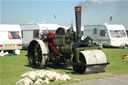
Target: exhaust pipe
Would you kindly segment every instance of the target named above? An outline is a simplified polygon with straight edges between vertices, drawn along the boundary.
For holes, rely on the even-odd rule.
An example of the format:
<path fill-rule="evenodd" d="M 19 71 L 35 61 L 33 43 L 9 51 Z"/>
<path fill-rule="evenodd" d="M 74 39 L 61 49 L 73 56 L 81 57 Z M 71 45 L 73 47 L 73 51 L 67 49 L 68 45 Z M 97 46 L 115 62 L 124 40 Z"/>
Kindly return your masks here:
<path fill-rule="evenodd" d="M 81 30 L 81 6 L 76 6 L 75 8 L 75 12 L 76 24 L 76 40 L 79 41 L 81 40 L 82 33 Z"/>

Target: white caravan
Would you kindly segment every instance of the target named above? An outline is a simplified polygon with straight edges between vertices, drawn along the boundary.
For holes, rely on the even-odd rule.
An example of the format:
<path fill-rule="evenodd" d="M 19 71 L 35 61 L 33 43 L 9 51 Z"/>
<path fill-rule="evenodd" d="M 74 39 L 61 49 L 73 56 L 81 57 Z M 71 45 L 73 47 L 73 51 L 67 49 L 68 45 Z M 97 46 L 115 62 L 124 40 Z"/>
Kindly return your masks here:
<path fill-rule="evenodd" d="M 22 32 L 23 44 L 23 48 L 26 49 L 30 42 L 31 41 L 34 39 L 39 39 L 42 33 L 52 32 L 53 34 L 55 32 L 57 28 L 62 27 L 64 27 L 56 24 L 20 24 L 20 25 Z"/>
<path fill-rule="evenodd" d="M 123 25 L 113 24 L 104 24 L 102 25 L 85 25 L 84 28 L 83 35 L 82 39 L 84 39 L 88 36 L 92 38 L 94 44 L 97 45 L 108 46 L 121 47 L 125 47 L 123 46 L 128 45 L 128 39 L 126 31 Z"/>
<path fill-rule="evenodd" d="M 8 50 L 13 51 L 14 50 L 18 50 L 22 48 L 22 40 L 21 33 L 21 29 L 19 25 L 11 24 L 0 24 L 0 48 L 1 52 L 3 50 Z"/>

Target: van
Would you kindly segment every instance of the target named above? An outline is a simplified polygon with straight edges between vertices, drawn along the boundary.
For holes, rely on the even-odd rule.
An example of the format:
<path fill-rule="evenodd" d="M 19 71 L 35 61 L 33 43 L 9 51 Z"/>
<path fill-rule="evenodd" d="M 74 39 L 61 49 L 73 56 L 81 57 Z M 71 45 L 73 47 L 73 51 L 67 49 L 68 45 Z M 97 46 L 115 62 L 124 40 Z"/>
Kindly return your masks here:
<path fill-rule="evenodd" d="M 0 24 L 0 50 L 2 51 L 6 51 L 6 50 L 11 52 L 12 51 L 20 50 L 22 47 L 22 43 L 21 30 L 20 26 L 16 24 Z"/>
<path fill-rule="evenodd" d="M 83 35 L 82 39 L 85 39 L 88 35 L 91 39 L 92 38 L 94 46 L 95 45 L 110 46 L 117 47 L 123 47 L 127 45 L 128 45 L 128 39 L 126 31 L 124 26 L 123 25 L 115 24 L 104 24 L 102 25 L 85 25 L 84 28 Z"/>

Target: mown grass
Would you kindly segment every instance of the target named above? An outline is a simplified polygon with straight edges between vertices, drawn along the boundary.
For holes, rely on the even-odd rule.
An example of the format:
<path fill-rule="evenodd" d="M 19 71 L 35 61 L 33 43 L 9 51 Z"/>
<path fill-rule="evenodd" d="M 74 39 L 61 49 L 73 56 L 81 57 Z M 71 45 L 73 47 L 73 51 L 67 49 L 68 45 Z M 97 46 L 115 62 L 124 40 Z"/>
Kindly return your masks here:
<path fill-rule="evenodd" d="M 88 80 L 93 79 L 97 79 L 106 77 L 115 76 L 126 74 L 128 74 L 128 60 L 124 60 L 123 61 L 122 56 L 127 55 L 128 55 L 128 49 L 111 48 L 104 48 L 103 50 L 106 55 L 108 60 L 111 63 L 107 66 L 106 70 L 107 71 L 103 73 L 87 74 L 78 74 L 74 73 L 72 68 L 71 66 L 65 67 L 55 67 L 54 65 L 50 64 L 49 64 L 47 68 L 43 70 L 50 70 L 55 71 L 62 74 L 68 74 L 72 79 L 69 81 L 50 82 L 50 83 L 46 85 L 60 85 L 60 84 L 76 82 Z M 28 53 L 25 51 L 21 51 L 21 54 L 16 56 L 0 56 L 0 85 L 15 85 L 15 84 L 18 80 L 22 78 L 20 75 L 26 72 L 34 70 L 41 70 L 39 69 L 34 69 L 28 66 L 27 57 L 25 55 Z M 44 85 L 46 84 L 41 84 Z"/>
<path fill-rule="evenodd" d="M 128 55 L 128 49 L 113 49 L 107 48 L 109 49 L 103 49 L 103 51 L 104 51 L 106 55 L 108 60 L 109 60 L 110 64 L 110 66 L 109 64 L 106 70 L 108 72 L 122 74 L 128 73 L 128 60 L 126 60 L 122 59 L 123 56 Z"/>

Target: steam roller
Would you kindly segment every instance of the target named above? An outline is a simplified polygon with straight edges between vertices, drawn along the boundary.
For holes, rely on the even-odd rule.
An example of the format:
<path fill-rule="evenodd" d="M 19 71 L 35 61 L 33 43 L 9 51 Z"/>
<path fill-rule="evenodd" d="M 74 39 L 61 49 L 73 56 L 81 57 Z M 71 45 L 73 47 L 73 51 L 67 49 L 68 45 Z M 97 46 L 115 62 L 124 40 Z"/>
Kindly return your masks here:
<path fill-rule="evenodd" d="M 104 72 L 105 70 L 106 64 L 108 63 L 105 55 L 101 50 L 90 50 L 86 51 L 80 51 L 80 55 L 82 59 L 83 60 L 81 60 L 84 65 L 82 69 L 83 69 L 83 72 L 81 73 L 89 73 Z"/>
<path fill-rule="evenodd" d="M 51 62 L 56 65 L 53 66 L 59 65 L 63 66 L 68 65 L 72 65 L 74 72 L 81 73 L 89 73 L 104 72 L 107 64 L 109 64 L 105 55 L 103 51 L 98 49 L 100 48 L 99 47 L 95 47 L 94 48 L 92 39 L 89 37 L 83 40 L 81 40 L 82 35 L 81 28 L 81 8 L 80 6 L 76 6 L 75 8 L 76 20 L 76 31 L 73 30 L 73 27 L 71 27 L 67 30 L 61 27 L 58 28 L 55 33 L 47 32 L 49 33 L 43 33 L 43 34 L 40 39 L 31 41 L 28 47 L 28 61 L 30 66 L 38 68 L 42 68 L 46 67 L 48 62 Z"/>

